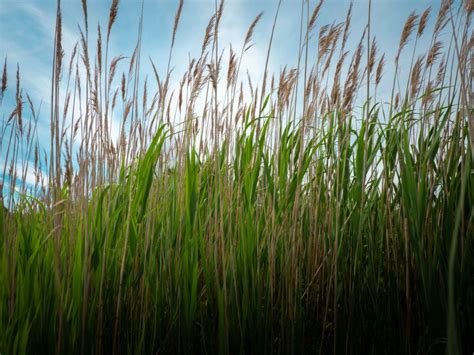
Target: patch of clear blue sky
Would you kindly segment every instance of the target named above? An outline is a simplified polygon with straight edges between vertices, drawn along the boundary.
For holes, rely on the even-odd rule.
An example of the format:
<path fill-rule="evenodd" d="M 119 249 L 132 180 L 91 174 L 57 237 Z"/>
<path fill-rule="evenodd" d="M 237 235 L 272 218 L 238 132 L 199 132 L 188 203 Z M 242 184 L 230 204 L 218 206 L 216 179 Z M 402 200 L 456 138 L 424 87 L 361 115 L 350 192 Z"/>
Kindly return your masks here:
<path fill-rule="evenodd" d="M 9 89 L 0 109 L 1 120 L 6 120 L 14 108 L 15 74 L 17 63 L 20 67 L 22 87 L 31 97 L 35 105 L 42 107 L 39 122 L 39 135 L 48 151 L 49 134 L 50 84 L 54 37 L 56 0 L 0 0 L 0 59 L 8 57 Z M 226 0 L 220 31 L 220 42 L 221 48 L 230 44 L 239 52 L 248 27 L 258 13 L 265 12 L 255 31 L 253 38 L 254 46 L 245 54 L 241 73 L 248 71 L 254 81 L 261 79 L 269 37 L 278 0 Z M 385 77 L 392 77 L 394 68 L 393 61 L 397 50 L 401 31 L 407 17 L 413 11 L 420 13 L 430 5 L 432 9 L 431 20 L 425 35 L 418 43 L 419 51 L 425 51 L 429 45 L 431 31 L 441 0 L 372 0 L 372 35 L 376 36 L 380 53 L 386 53 Z M 162 75 L 166 70 L 171 33 L 178 0 L 144 0 L 144 15 L 142 57 L 143 63 L 142 70 L 143 76 L 153 77 L 148 57 L 152 58 Z M 209 19 L 215 11 L 214 0 L 185 0 L 172 61 L 174 69 L 173 83 L 177 82 L 186 69 L 190 58 L 199 55 L 205 29 Z M 296 67 L 301 5 L 300 0 L 283 0 L 275 34 L 270 62 L 270 71 L 277 73 L 285 66 Z M 112 30 L 109 59 L 120 54 L 130 57 L 135 46 L 142 1 L 134 0 L 122 0 L 119 7 L 118 18 Z M 79 37 L 78 26 L 84 27 L 81 0 L 62 0 L 63 26 L 63 45 L 66 55 L 65 63 L 67 63 L 73 47 Z M 110 1 L 88 0 L 88 6 L 91 52 L 95 51 L 95 42 L 98 23 L 102 28 L 102 34 L 106 32 Z M 318 29 L 321 25 L 343 22 L 351 0 L 325 0 L 312 41 L 316 42 Z M 367 21 L 367 0 L 354 0 L 350 41 L 350 47 L 355 48 Z M 386 84 L 381 86 L 380 97 L 388 98 L 391 80 L 386 80 Z M 411 59 L 411 50 L 407 50 L 401 61 L 402 68 L 408 66 Z M 0 159 L 2 170 L 7 147 L 3 144 Z M 315 5 L 316 0 L 310 0 L 310 9 Z M 461 0 L 456 0 L 453 9 L 457 8 Z"/>

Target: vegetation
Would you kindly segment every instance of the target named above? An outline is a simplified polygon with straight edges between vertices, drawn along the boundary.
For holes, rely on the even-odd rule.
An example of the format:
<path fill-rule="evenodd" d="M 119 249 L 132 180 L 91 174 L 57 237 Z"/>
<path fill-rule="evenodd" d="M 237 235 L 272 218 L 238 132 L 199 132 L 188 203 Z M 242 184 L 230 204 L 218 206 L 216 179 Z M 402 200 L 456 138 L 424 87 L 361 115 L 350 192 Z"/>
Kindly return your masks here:
<path fill-rule="evenodd" d="M 303 0 L 298 67 L 284 69 L 276 76 L 268 72 L 266 61 L 262 82 L 240 83 L 240 63 L 252 41 L 260 16 L 250 25 L 240 54 L 220 47 L 218 32 L 224 7 L 222 0 L 206 29 L 200 57 L 192 59 L 176 90 L 170 88 L 172 54 L 183 5 L 180 0 L 173 30 L 167 73 L 160 76 L 152 60 L 157 90 L 151 93 L 141 75 L 141 20 L 136 45 L 122 76 L 117 72 L 125 63 L 124 56 L 109 58 L 109 42 L 120 3 L 113 0 L 104 43 L 100 25 L 94 42 L 87 18 L 87 0 L 83 0 L 84 20 L 77 45 L 66 64 L 61 42 L 61 9 L 58 1 L 51 97 L 51 142 L 45 154 L 37 133 L 38 114 L 30 97 L 21 89 L 19 68 L 16 75 L 16 104 L 11 114 L 5 112 L 1 133 L 4 187 L 8 186 L 0 221 L 0 354 L 33 353 L 246 353 L 473 353 L 474 313 L 474 125 L 472 97 L 473 60 L 472 1 L 458 7 L 445 0 L 438 9 L 410 15 L 404 26 L 398 52 L 390 102 L 386 105 L 376 96 L 383 77 L 385 56 L 379 54 L 370 21 L 370 2 L 366 32 L 350 35 L 351 7 L 344 23 L 321 26 L 318 37 L 314 35 L 322 0 L 313 9 Z M 432 16 L 434 23 L 429 52 L 418 54 L 416 46 Z M 405 54 L 412 58 L 408 77 L 400 77 L 399 59 Z M 7 92 L 7 63 L 5 59 L 1 93 Z M 118 138 L 112 133 L 112 119 L 120 118 Z M 317 58 L 307 49 L 317 40 Z M 348 40 L 358 43 L 354 51 L 347 51 Z M 36 182 L 30 185 L 26 177 L 33 172 Z M 273 25 L 278 26 L 279 3 Z M 359 111 L 355 103 L 366 102 Z M 273 33 L 267 50 L 270 55 Z"/>

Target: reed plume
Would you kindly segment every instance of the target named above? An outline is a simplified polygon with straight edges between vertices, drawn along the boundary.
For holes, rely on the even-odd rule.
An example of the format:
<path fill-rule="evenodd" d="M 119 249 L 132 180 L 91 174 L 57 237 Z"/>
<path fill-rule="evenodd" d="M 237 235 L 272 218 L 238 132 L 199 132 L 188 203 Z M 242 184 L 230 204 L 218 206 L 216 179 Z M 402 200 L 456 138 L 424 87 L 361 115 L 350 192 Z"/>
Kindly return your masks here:
<path fill-rule="evenodd" d="M 406 45 L 408 41 L 410 36 L 415 28 L 417 23 L 418 15 L 414 12 L 412 12 L 409 16 L 403 28 L 400 39 L 398 51 L 395 60 L 397 63 L 399 60 L 400 55 L 403 49 Z"/>
<path fill-rule="evenodd" d="M 1 88 L 1 92 L 0 103 L 4 96 L 4 94 L 7 88 L 7 57 L 5 57 L 3 69 L 2 73 Z"/>
<path fill-rule="evenodd" d="M 109 13 L 108 25 L 107 32 L 107 44 L 109 41 L 111 32 L 113 25 L 115 22 L 117 17 L 119 4 L 119 0 L 112 0 L 112 2 Z"/>
<path fill-rule="evenodd" d="M 178 8 L 176 13 L 175 16 L 173 27 L 172 38 L 172 46 L 174 45 L 177 31 L 179 23 L 181 16 L 183 6 L 184 2 L 183 0 L 179 0 Z"/>

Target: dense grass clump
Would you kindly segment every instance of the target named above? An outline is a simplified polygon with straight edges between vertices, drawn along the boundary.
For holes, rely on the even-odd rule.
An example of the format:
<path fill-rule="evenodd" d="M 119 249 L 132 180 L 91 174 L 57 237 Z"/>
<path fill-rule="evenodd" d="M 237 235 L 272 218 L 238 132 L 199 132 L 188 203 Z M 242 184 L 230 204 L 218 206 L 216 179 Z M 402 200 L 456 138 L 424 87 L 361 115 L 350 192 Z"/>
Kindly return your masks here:
<path fill-rule="evenodd" d="M 2 184 L 10 184 L 0 219 L 0 353 L 364 353 L 471 353 L 474 313 L 474 208 L 472 72 L 472 5 L 455 8 L 450 1 L 443 1 L 437 14 L 429 52 L 416 57 L 416 44 L 404 90 L 397 63 L 410 37 L 422 37 L 431 11 L 409 17 L 401 35 L 391 101 L 387 105 L 376 99 L 386 57 L 378 55 L 370 26 L 370 2 L 368 26 L 350 59 L 345 47 L 349 36 L 351 7 L 344 23 L 322 27 L 318 36 L 313 37 L 321 2 L 309 13 L 302 29 L 298 66 L 271 77 L 265 65 L 263 82 L 247 91 L 239 83 L 240 61 L 251 41 L 260 16 L 251 24 L 239 57 L 230 49 L 228 65 L 221 63 L 218 34 L 223 2 L 207 25 L 201 56 L 192 61 L 173 97 L 169 86 L 171 69 L 161 78 L 152 62 L 158 90 L 150 93 L 140 79 L 141 36 L 118 85 L 113 81 L 123 57 L 108 58 L 108 45 L 119 4 L 113 0 L 104 45 L 98 31 L 96 66 L 91 66 L 86 0 L 84 4 L 84 31 L 69 60 L 69 68 L 63 68 L 64 54 L 61 45 L 61 12 L 58 4 L 52 91 L 50 156 L 43 156 L 35 128 L 39 118 L 28 95 L 29 113 L 25 111 L 18 70 L 15 109 L 2 128 L 2 153 L 6 156 Z M 170 61 L 183 5 L 180 1 L 172 35 Z M 112 137 L 111 117 L 121 117 L 119 137 Z M 316 61 L 307 50 L 312 40 L 319 41 Z M 27 184 L 28 169 L 35 172 L 36 185 Z M 19 164 L 22 154 L 34 157 L 34 163 Z M 444 30 L 452 41 L 443 45 L 439 37 Z M 7 88 L 7 69 L 3 73 L 2 97 Z M 360 111 L 355 108 L 357 100 L 365 102 Z"/>

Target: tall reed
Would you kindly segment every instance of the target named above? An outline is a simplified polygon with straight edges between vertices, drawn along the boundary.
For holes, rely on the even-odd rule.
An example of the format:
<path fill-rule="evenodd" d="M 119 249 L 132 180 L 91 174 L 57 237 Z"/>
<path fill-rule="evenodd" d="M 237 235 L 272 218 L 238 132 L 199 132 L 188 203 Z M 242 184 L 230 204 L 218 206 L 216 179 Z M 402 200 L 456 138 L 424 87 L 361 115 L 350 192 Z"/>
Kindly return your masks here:
<path fill-rule="evenodd" d="M 21 84 L 19 66 L 16 73 L 16 92 L 10 93 L 7 58 L 3 69 L 0 104 L 4 113 L 0 135 L 3 162 L 0 226 L 0 353 L 190 353 L 194 352 L 319 353 L 471 353 L 474 313 L 474 209 L 474 159 L 472 5 L 456 8 L 450 0 L 441 1 L 427 53 L 421 53 L 416 41 L 426 34 L 431 10 L 411 14 L 403 27 L 392 78 L 383 78 L 387 56 L 378 50 L 369 1 L 367 29 L 361 34 L 351 32 L 352 3 L 343 23 L 323 25 L 319 16 L 324 0 L 312 7 L 302 0 L 298 65 L 270 74 L 268 64 L 281 2 L 277 4 L 266 60 L 262 65 L 263 81 L 242 75 L 242 59 L 256 38 L 261 14 L 249 25 L 240 53 L 218 41 L 225 1 L 215 2 L 215 13 L 208 22 L 199 56 L 191 59 L 176 88 L 171 87 L 173 51 L 185 2 L 178 1 L 166 71 L 161 74 L 149 58 L 157 90 L 143 77 L 142 43 L 143 17 L 139 20 L 136 45 L 127 67 L 123 55 L 110 59 L 109 46 L 121 2 L 112 0 L 104 45 L 99 25 L 95 43 L 88 22 L 88 2 L 82 0 L 83 18 L 79 39 L 66 67 L 62 38 L 61 4 L 58 0 L 51 85 L 50 146 L 46 151 L 37 133 L 38 112 Z M 383 80 L 392 88 L 390 103 L 384 104 L 379 92 Z M 412 55 L 408 76 L 401 77 L 400 58 Z M 2 99 L 9 94 L 15 97 L 13 109 Z M 118 137 L 111 132 L 118 116 Z"/>

